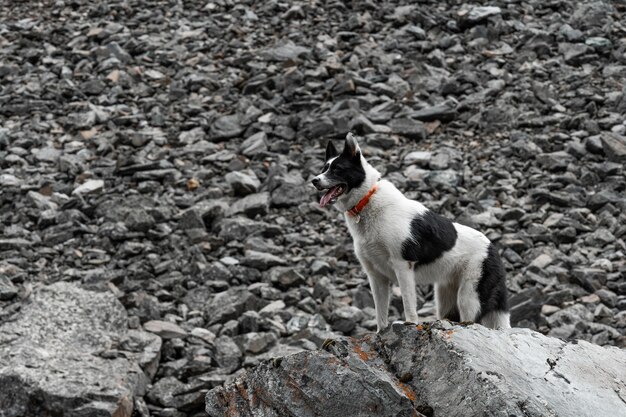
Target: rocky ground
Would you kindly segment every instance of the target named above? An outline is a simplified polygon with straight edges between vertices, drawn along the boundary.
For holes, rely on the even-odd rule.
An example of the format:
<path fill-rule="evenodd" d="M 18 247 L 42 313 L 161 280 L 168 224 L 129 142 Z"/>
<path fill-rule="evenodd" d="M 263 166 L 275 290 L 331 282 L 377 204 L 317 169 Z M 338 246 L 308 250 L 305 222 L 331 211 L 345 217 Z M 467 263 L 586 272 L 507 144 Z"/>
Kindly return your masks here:
<path fill-rule="evenodd" d="M 206 397 L 206 412 L 211 417 L 343 416 L 386 417 L 480 416 L 491 417 L 519 417 L 620 416 L 626 414 L 626 401 L 624 397 L 626 373 L 626 350 L 613 347 L 600 347 L 584 341 L 575 344 L 544 336 L 528 329 L 515 328 L 507 331 L 494 331 L 478 325 L 468 326 L 435 321 L 428 324 L 413 325 L 395 324 L 375 336 L 370 334 L 360 338 L 338 338 L 317 351 L 300 353 L 262 363 L 233 383 L 211 390 Z"/>
<path fill-rule="evenodd" d="M 129 327 L 162 337 L 158 367 L 134 413 L 138 416 L 203 416 L 203 404 L 188 392 L 203 393 L 269 357 L 317 348 L 326 337 L 339 334 L 356 336 L 375 329 L 373 303 L 341 215 L 335 209 L 321 210 L 309 181 L 320 168 L 327 139 L 342 139 L 349 130 L 359 134 L 365 155 L 399 188 L 441 214 L 483 230 L 499 247 L 508 272 L 513 324 L 564 339 L 583 339 L 599 345 L 626 346 L 626 209 L 624 165 L 626 158 L 626 31 L 624 2 L 504 1 L 341 2 L 123 1 L 59 0 L 55 2 L 17 2 L 0 9 L 0 323 L 19 320 L 23 303 L 40 287 L 64 280 L 89 290 L 112 291 L 126 310 Z M 426 319 L 433 315 L 432 288 L 419 290 L 420 315 Z M 398 317 L 402 302 L 396 291 L 392 303 L 392 316 Z"/>

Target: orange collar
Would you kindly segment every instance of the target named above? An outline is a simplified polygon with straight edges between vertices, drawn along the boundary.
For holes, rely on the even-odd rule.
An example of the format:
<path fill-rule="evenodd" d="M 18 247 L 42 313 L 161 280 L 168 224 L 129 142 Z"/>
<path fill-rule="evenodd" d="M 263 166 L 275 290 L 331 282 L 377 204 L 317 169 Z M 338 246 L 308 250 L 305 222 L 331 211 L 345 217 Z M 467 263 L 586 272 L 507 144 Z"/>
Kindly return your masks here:
<path fill-rule="evenodd" d="M 352 216 L 359 218 L 360 213 L 365 207 L 368 203 L 373 194 L 377 191 L 378 187 L 378 183 L 375 183 L 369 190 L 363 198 L 353 207 L 346 212 Z"/>

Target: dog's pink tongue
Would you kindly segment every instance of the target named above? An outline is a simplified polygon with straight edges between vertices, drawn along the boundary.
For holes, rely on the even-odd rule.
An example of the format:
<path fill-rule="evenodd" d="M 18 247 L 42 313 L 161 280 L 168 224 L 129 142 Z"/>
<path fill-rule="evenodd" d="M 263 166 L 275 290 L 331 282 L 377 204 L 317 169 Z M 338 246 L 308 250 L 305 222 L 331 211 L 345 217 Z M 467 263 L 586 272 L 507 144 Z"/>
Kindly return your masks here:
<path fill-rule="evenodd" d="M 322 196 L 320 201 L 320 205 L 322 208 L 326 206 L 334 196 L 339 186 L 336 186 L 331 188 Z"/>

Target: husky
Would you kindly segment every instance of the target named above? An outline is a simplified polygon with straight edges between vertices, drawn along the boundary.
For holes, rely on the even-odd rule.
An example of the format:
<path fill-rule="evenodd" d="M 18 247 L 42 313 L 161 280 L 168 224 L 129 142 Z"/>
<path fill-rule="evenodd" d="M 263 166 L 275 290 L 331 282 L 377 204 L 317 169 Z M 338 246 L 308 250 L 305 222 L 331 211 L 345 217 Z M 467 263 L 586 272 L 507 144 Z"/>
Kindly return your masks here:
<path fill-rule="evenodd" d="M 437 318 L 460 322 L 476 322 L 490 328 L 510 328 L 510 320 L 504 267 L 495 247 L 484 234 L 472 228 L 451 221 L 426 208 L 423 204 L 407 198 L 390 182 L 381 178 L 381 174 L 365 160 L 355 136 L 348 132 L 342 153 L 338 152 L 330 140 L 327 145 L 324 165 L 321 173 L 312 179 L 312 184 L 320 191 L 325 191 L 320 201 L 321 208 L 332 204 L 343 213 L 354 244 L 356 255 L 367 275 L 374 300 L 378 332 L 387 327 L 391 284 L 398 285 L 401 292 L 406 322 L 418 323 L 416 284 L 434 284 Z"/>

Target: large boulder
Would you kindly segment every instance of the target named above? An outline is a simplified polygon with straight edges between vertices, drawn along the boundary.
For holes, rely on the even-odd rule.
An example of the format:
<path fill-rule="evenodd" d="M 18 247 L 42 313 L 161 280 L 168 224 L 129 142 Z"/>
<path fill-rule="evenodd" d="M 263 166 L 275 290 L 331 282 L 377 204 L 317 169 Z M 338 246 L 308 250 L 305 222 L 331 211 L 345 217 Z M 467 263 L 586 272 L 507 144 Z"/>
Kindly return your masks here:
<path fill-rule="evenodd" d="M 206 395 L 206 410 L 209 416 L 343 416 L 348 415 L 371 416 L 526 416 L 609 416 L 626 415 L 626 351 L 615 348 L 603 348 L 583 341 L 573 344 L 545 336 L 527 329 L 491 330 L 479 325 L 463 326 L 440 321 L 431 325 L 395 325 L 378 335 L 370 335 L 361 339 L 343 338 L 325 342 L 326 350 L 300 353 L 263 363 L 250 371 L 231 385 L 215 388 Z"/>
<path fill-rule="evenodd" d="M 86 291 L 70 283 L 58 283 L 36 290 L 22 306 L 16 320 L 7 322 L 0 326 L 0 417 L 47 416 L 97 417 L 102 416 L 129 417 L 133 411 L 135 397 L 144 395 L 149 376 L 154 373 L 160 352 L 161 340 L 157 336 L 143 332 L 128 330 L 126 311 L 112 293 Z"/>

